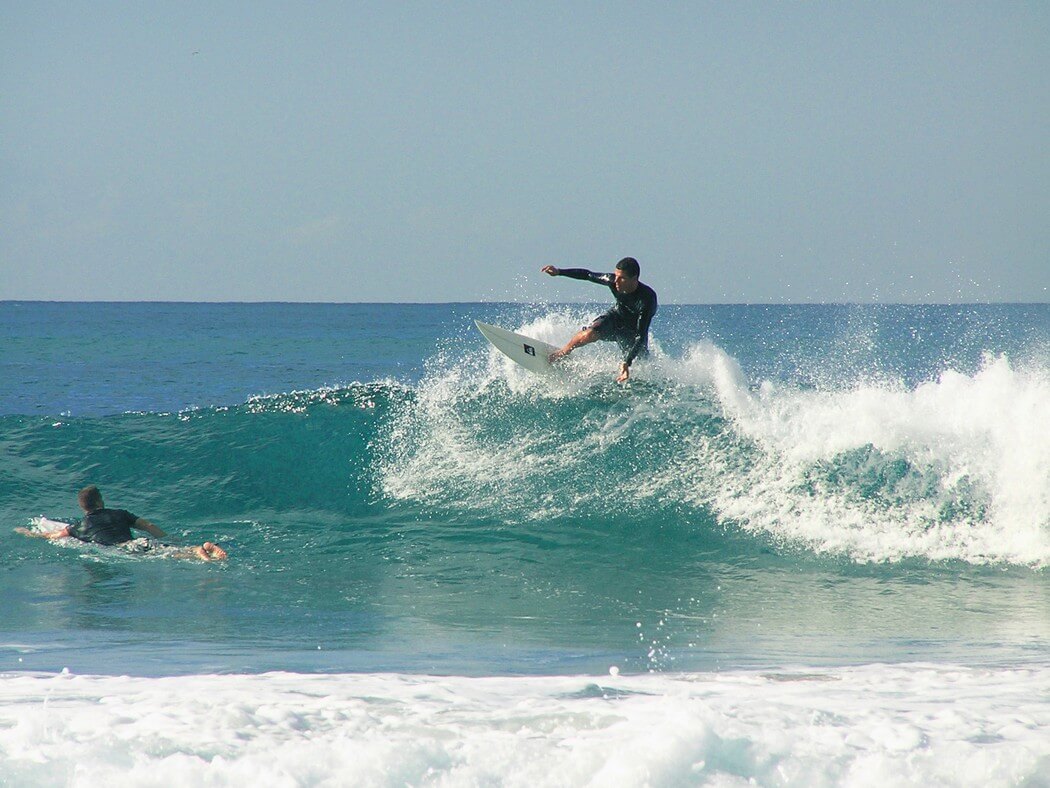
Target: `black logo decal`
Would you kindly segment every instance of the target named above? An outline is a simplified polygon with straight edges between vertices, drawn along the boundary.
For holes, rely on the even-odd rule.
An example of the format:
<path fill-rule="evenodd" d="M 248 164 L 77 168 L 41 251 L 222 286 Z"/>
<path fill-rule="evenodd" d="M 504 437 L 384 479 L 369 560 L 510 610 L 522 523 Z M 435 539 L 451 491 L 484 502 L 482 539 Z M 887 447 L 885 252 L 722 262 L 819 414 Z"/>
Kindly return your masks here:
<path fill-rule="evenodd" d="M 535 356 L 536 354 L 535 348 L 532 346 L 527 344 L 523 344 L 523 347 L 526 354 L 531 356 Z"/>

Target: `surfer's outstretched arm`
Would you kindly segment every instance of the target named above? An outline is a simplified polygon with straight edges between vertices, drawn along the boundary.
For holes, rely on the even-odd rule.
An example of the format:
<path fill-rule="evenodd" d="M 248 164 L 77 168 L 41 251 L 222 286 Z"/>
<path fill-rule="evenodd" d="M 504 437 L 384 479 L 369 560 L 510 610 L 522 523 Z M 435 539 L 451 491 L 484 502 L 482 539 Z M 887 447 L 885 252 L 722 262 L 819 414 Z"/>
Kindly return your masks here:
<path fill-rule="evenodd" d="M 577 268 L 558 268 L 552 265 L 546 265 L 540 271 L 553 277 L 562 276 L 580 280 L 589 281 L 606 286 L 610 286 L 613 280 L 613 275 L 606 273 L 599 273 L 593 272 L 587 269 Z"/>
<path fill-rule="evenodd" d="M 14 528 L 15 532 L 33 538 L 45 538 L 51 540 L 62 538 L 70 536 L 70 530 L 68 525 L 64 528 L 46 532 L 35 531 L 22 527 Z"/>

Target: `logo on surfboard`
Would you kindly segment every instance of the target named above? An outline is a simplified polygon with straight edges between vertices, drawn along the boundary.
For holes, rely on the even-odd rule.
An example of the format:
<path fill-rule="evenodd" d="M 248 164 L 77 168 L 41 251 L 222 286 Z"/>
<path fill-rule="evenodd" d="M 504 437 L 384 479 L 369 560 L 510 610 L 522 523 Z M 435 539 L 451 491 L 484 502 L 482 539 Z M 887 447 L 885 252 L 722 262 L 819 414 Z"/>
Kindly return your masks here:
<path fill-rule="evenodd" d="M 526 354 L 532 356 L 536 356 L 536 352 L 534 347 L 528 344 L 523 344 L 523 347 Z"/>

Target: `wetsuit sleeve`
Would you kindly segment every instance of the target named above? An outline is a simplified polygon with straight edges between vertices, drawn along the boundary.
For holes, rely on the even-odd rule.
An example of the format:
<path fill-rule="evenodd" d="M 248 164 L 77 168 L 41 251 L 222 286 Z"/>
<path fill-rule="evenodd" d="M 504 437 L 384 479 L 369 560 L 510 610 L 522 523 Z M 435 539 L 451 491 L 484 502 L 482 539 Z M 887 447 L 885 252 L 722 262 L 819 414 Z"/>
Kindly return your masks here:
<path fill-rule="evenodd" d="M 575 279 L 584 280 L 608 286 L 611 284 L 614 275 L 606 273 L 598 273 L 579 268 L 569 268 L 567 269 L 559 269 L 559 275 Z"/>
<path fill-rule="evenodd" d="M 656 302 L 654 297 L 647 300 L 637 319 L 635 327 L 635 339 L 624 358 L 624 363 L 629 367 L 638 354 L 647 343 L 648 334 L 651 322 L 656 310 Z"/>
<path fill-rule="evenodd" d="M 77 522 L 68 526 L 68 532 L 70 536 L 81 541 L 89 541 L 89 539 L 84 535 L 82 530 L 84 525 L 83 520 Z"/>

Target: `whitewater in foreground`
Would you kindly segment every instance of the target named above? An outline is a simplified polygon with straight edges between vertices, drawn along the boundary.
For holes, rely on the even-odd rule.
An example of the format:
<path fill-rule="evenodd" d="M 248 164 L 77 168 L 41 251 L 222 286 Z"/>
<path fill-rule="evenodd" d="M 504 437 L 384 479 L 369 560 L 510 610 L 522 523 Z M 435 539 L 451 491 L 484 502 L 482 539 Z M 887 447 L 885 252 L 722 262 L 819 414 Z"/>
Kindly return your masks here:
<path fill-rule="evenodd" d="M 1050 771 L 1050 705 L 1050 669 L 987 670 L 916 664 L 783 672 L 576 677 L 465 678 L 398 675 L 308 675 L 283 673 L 153 679 L 70 675 L 4 677 L 0 682 L 0 750 L 7 784 L 144 785 L 655 785 L 963 785 L 976 786 L 1045 785 Z"/>

